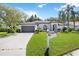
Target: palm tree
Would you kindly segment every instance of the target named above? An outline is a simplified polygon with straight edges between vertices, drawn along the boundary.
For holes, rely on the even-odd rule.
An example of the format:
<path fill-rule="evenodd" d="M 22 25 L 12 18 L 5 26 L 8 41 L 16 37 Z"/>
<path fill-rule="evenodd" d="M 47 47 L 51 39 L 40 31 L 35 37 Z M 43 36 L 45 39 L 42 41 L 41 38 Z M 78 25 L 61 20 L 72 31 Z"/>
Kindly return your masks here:
<path fill-rule="evenodd" d="M 62 10 L 60 11 L 59 12 L 59 18 L 63 24 L 63 28 L 64 27 L 64 23 L 65 19 L 66 16 L 64 12 L 66 11 Z"/>
<path fill-rule="evenodd" d="M 68 24 L 68 28 L 69 30 L 69 26 L 70 14 L 71 6 L 69 5 L 67 5 L 65 12 L 66 10 L 66 14 L 67 18 L 66 18 L 68 23 L 66 24 Z"/>
<path fill-rule="evenodd" d="M 67 20 L 68 30 L 69 28 L 69 21 L 73 21 L 73 24 L 74 26 L 73 26 L 75 30 L 75 24 L 76 18 L 78 18 L 79 14 L 79 12 L 74 11 L 75 6 L 74 5 L 70 6 L 72 5 L 67 5 L 66 9 L 65 7 L 63 11 L 63 8 L 60 12 L 59 10 L 59 19 L 62 20 L 63 26 L 64 28 L 64 24 L 65 18 Z"/>
<path fill-rule="evenodd" d="M 71 18 L 73 22 L 74 28 L 75 30 L 75 18 L 76 12 L 74 11 L 74 7 L 76 6 L 71 6 Z"/>

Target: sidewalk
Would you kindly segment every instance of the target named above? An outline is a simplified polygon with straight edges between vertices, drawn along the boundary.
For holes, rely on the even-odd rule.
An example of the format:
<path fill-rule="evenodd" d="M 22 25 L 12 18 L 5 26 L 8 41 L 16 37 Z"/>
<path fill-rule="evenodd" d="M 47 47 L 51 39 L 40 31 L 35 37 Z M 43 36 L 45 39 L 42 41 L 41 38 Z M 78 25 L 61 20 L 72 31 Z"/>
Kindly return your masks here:
<path fill-rule="evenodd" d="M 73 51 L 63 56 L 79 56 L 79 49 L 74 51 Z"/>

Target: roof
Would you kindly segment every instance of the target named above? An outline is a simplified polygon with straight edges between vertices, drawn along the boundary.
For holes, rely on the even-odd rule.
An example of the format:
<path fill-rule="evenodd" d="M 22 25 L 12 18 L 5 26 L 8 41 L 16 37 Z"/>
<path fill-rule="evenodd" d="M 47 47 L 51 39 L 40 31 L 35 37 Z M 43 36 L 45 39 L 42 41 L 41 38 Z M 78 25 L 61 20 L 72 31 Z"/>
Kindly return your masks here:
<path fill-rule="evenodd" d="M 19 24 L 21 25 L 35 25 L 35 23 L 33 22 L 28 22 L 24 23 Z"/>
<path fill-rule="evenodd" d="M 31 25 L 42 24 L 46 24 L 55 23 L 57 22 L 45 21 L 35 21 L 31 22 L 22 23 L 19 25 Z"/>

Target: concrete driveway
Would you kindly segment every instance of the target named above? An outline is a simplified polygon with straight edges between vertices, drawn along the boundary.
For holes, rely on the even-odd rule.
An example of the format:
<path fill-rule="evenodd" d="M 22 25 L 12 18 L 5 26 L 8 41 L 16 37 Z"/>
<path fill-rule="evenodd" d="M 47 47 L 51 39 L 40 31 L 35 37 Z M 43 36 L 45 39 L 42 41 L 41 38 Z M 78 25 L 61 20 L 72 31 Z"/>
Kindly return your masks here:
<path fill-rule="evenodd" d="M 28 42 L 32 36 L 34 34 L 32 33 L 18 33 L 14 34 L 11 36 L 3 38 L 0 38 L 0 56 L 25 56 L 26 54 L 26 46 L 28 43 Z"/>

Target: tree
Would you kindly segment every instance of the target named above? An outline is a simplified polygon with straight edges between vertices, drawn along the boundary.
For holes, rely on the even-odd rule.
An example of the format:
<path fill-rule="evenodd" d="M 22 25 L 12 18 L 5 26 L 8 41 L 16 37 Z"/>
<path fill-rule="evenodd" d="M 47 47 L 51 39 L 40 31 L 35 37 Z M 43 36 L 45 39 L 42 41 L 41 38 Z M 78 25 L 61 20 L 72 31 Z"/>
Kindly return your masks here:
<path fill-rule="evenodd" d="M 63 9 L 59 12 L 60 14 L 59 13 L 59 18 L 64 22 L 65 19 L 67 22 L 68 30 L 69 28 L 69 20 L 70 22 L 72 18 L 72 20 L 74 25 L 74 30 L 75 28 L 75 14 L 76 16 L 74 9 L 75 6 L 73 5 L 67 5 L 65 9 L 64 7 L 64 12 Z M 64 26 L 64 23 L 63 24 Z"/>
<path fill-rule="evenodd" d="M 31 22 L 32 22 L 34 18 L 33 19 L 33 15 L 26 21 Z"/>
<path fill-rule="evenodd" d="M 20 12 L 22 13 L 22 21 L 21 19 L 20 23 L 26 23 L 27 21 L 27 16 L 28 18 L 27 14 L 23 13 L 25 12 Z"/>
<path fill-rule="evenodd" d="M 71 8 L 69 4 L 68 6 L 67 4 L 66 11 L 67 19 L 66 17 L 68 24 L 68 30 L 69 28 L 69 24 L 70 16 L 70 12 Z"/>
<path fill-rule="evenodd" d="M 74 7 L 76 6 L 71 6 L 71 18 L 73 22 L 74 28 L 75 30 L 75 22 L 76 16 L 75 18 L 76 12 L 75 14 Z"/>
<path fill-rule="evenodd" d="M 0 17 L 0 29 L 2 26 L 2 19 Z"/>
<path fill-rule="evenodd" d="M 59 11 L 59 18 L 63 24 L 63 28 L 64 27 L 64 23 L 66 18 L 66 15 L 64 10 L 60 10 L 62 11 Z"/>
<path fill-rule="evenodd" d="M 5 17 L 2 17 L 3 21 L 5 22 L 6 26 L 10 28 L 12 32 L 16 32 L 17 27 L 22 18 L 22 13 L 18 10 L 14 8 L 8 6 L 2 5 L 0 5 L 0 9 L 1 11 L 5 11 L 6 15 Z"/>
<path fill-rule="evenodd" d="M 32 15 L 27 21 L 29 22 L 36 21 L 40 21 L 42 20 L 38 17 L 37 17 L 36 13 L 35 15 Z"/>
<path fill-rule="evenodd" d="M 49 17 L 51 18 L 47 18 L 46 21 L 55 21 L 59 20 L 55 17 Z"/>

